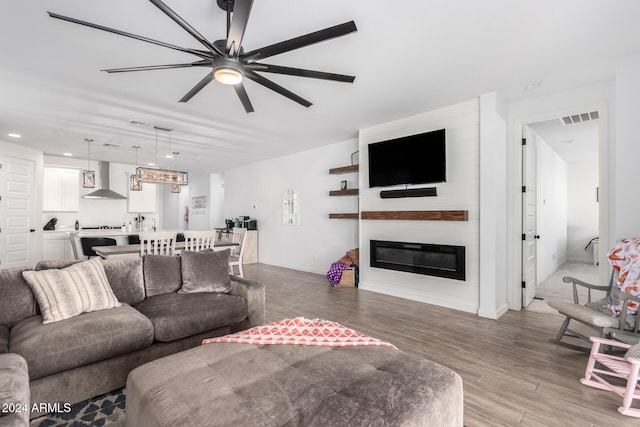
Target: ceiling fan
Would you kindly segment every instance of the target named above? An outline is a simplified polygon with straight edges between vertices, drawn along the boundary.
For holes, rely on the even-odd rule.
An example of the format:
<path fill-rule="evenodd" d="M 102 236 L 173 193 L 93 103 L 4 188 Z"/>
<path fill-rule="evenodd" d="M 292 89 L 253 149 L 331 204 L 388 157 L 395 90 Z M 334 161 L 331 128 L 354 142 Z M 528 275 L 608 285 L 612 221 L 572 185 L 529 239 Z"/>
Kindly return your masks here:
<path fill-rule="evenodd" d="M 216 0 L 218 5 L 227 15 L 227 31 L 226 38 L 211 42 L 160 0 L 148 0 L 185 30 L 206 48 L 203 50 L 185 48 L 145 37 L 54 13 L 47 12 L 50 17 L 90 27 L 194 55 L 201 59 L 188 63 L 144 66 L 101 70 L 111 73 L 194 67 L 212 68 L 210 72 L 185 95 L 178 102 L 187 102 L 213 80 L 233 87 L 247 114 L 254 110 L 243 83 L 244 78 L 251 80 L 288 98 L 308 108 L 312 103 L 259 74 L 257 72 L 280 74 L 352 83 L 356 77 L 352 76 L 282 66 L 258 62 L 263 59 L 357 31 L 355 23 L 351 21 L 247 52 L 242 48 L 242 41 L 254 0 Z"/>

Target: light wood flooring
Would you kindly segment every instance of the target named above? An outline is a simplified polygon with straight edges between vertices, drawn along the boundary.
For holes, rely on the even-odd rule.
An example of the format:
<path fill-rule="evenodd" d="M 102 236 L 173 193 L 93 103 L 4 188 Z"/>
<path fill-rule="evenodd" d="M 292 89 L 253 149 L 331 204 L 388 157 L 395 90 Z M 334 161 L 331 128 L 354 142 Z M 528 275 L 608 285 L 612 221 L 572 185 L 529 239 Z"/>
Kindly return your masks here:
<path fill-rule="evenodd" d="M 392 343 L 405 352 L 434 361 L 455 370 L 463 378 L 465 399 L 465 423 L 466 427 L 485 426 L 640 426 L 640 420 L 617 414 L 622 399 L 613 394 L 580 385 L 588 355 L 550 344 L 547 340 L 555 335 L 562 319 L 557 315 L 527 311 L 510 311 L 497 320 L 484 319 L 472 314 L 353 288 L 333 288 L 324 276 L 261 264 L 244 265 L 245 277 L 263 282 L 266 288 L 266 322 L 299 316 L 335 321 L 366 334 Z"/>

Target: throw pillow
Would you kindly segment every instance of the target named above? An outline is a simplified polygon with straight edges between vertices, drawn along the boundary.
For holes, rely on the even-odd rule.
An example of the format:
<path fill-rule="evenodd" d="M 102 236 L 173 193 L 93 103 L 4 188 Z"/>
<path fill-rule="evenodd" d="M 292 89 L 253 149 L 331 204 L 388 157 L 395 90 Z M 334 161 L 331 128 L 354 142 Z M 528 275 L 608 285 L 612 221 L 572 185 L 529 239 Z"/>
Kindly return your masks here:
<path fill-rule="evenodd" d="M 50 323 L 74 317 L 84 312 L 96 311 L 120 306 L 108 282 L 102 263 L 97 259 L 81 262 L 62 269 L 52 269 L 37 271 L 23 271 L 23 276 L 33 291 L 41 311 L 44 324 Z"/>
<path fill-rule="evenodd" d="M 181 253 L 182 287 L 178 293 L 213 292 L 229 292 L 231 288 L 228 266 L 230 250 L 213 252 L 202 252 L 184 251 Z"/>
<path fill-rule="evenodd" d="M 180 257 L 174 256 L 146 254 L 143 258 L 144 284 L 146 292 L 146 297 L 176 292 L 182 287 L 181 265 L 181 261 Z"/>

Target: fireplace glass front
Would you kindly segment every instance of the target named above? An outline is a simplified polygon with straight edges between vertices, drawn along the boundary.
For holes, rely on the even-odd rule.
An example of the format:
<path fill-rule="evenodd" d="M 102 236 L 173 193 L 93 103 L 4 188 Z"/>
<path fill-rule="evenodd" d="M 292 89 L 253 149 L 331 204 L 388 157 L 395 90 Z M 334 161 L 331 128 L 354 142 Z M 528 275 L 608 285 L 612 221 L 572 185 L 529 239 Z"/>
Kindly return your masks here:
<path fill-rule="evenodd" d="M 465 248 L 461 246 L 386 241 L 370 240 L 370 263 L 371 267 L 387 269 L 461 280 L 465 280 Z"/>

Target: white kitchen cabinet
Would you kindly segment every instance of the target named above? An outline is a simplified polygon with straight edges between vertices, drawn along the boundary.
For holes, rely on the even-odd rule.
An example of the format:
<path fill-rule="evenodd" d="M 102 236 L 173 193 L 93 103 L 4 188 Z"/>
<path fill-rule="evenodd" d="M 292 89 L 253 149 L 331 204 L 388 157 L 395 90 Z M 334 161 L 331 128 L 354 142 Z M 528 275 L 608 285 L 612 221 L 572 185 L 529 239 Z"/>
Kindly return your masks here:
<path fill-rule="evenodd" d="M 128 212 L 133 213 L 152 213 L 156 211 L 157 195 L 157 184 L 149 183 L 142 183 L 142 191 L 131 191 L 129 188 L 128 197 Z"/>
<path fill-rule="evenodd" d="M 65 168 L 45 166 L 43 171 L 44 177 L 43 190 L 43 211 L 62 212 L 79 212 L 80 188 L 80 171 L 76 169 Z"/>
<path fill-rule="evenodd" d="M 65 232 L 52 232 L 44 232 L 43 259 L 48 260 L 74 260 L 74 257 L 69 234 Z"/>

